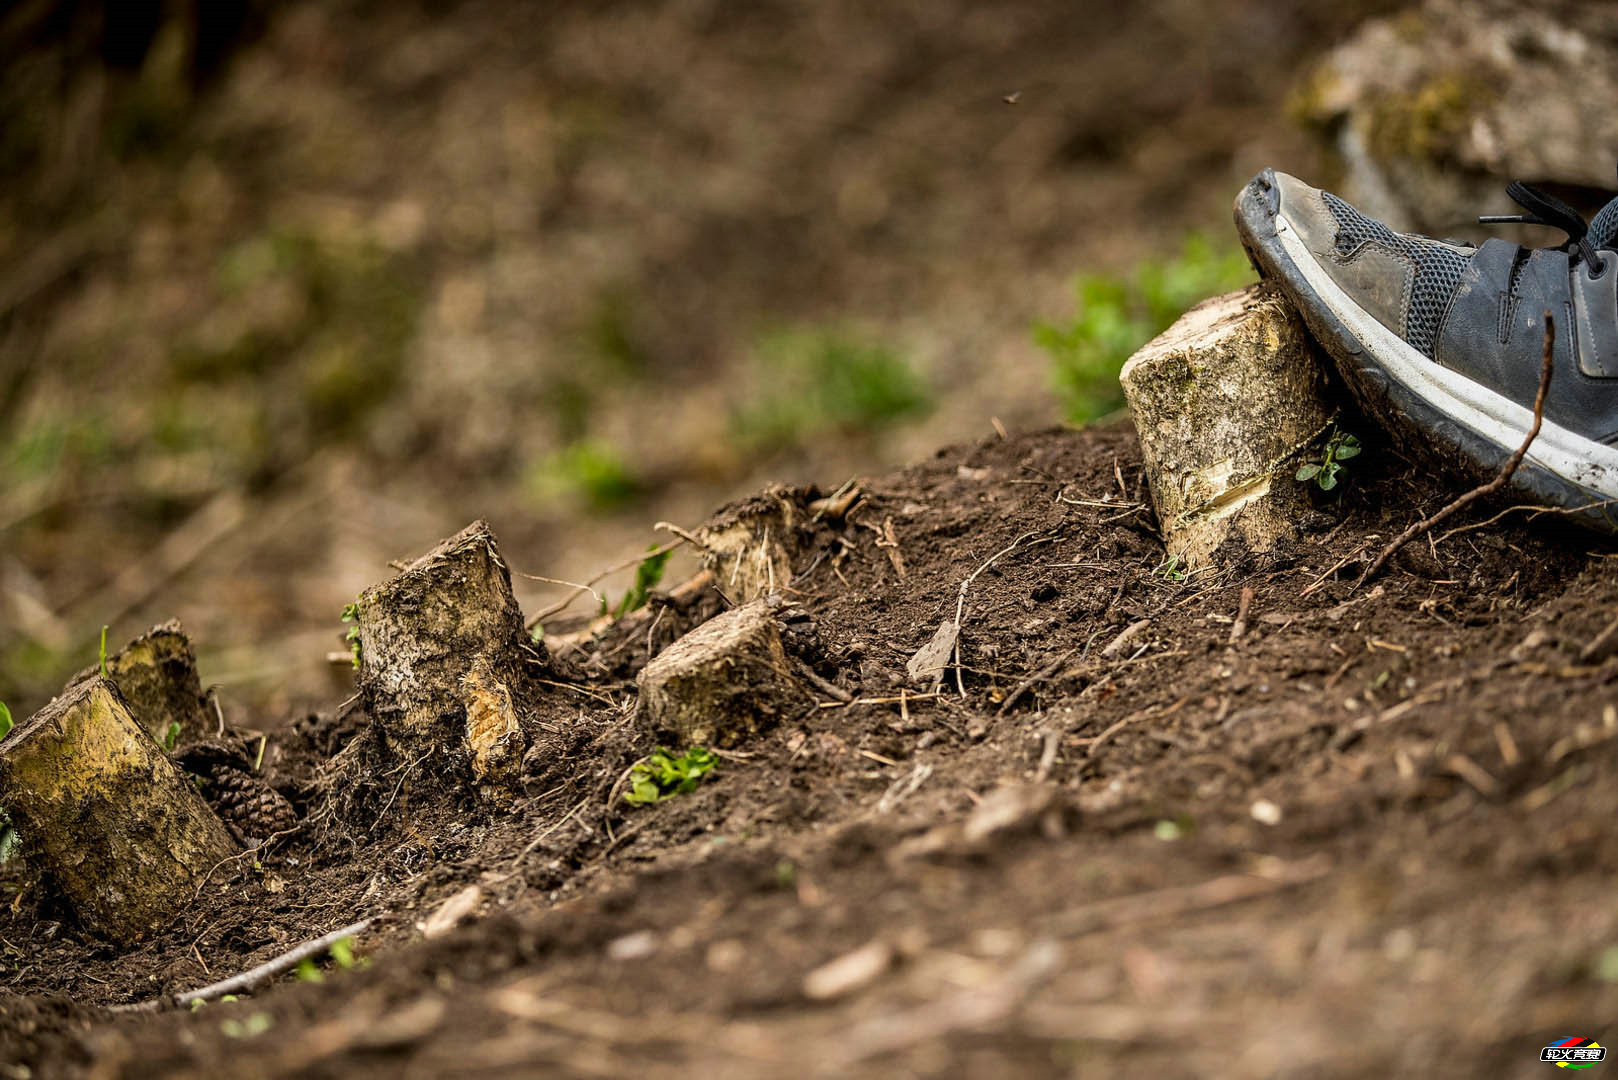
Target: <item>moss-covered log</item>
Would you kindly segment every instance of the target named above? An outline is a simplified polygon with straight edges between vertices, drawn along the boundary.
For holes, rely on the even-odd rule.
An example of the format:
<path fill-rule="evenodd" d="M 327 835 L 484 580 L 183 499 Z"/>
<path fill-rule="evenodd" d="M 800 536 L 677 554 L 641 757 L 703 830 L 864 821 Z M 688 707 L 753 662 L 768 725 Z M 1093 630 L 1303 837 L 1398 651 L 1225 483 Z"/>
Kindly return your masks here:
<path fill-rule="evenodd" d="M 171 620 L 153 628 L 107 658 L 106 676 L 114 682 L 134 717 L 156 740 L 167 741 L 172 723 L 180 725 L 176 741 L 185 744 L 205 737 L 209 729 L 207 704 L 197 671 L 195 655 L 190 641 L 179 621 Z M 80 672 L 74 683 L 100 675 L 99 665 Z"/>
<path fill-rule="evenodd" d="M 98 676 L 78 682 L 0 742 L 0 804 L 22 836 L 30 862 L 47 873 L 85 927 L 121 943 L 136 940 L 173 921 L 192 900 L 205 876 L 238 848 L 188 779 L 133 716 L 115 685 Z"/>
<path fill-rule="evenodd" d="M 759 600 L 717 616 L 680 639 L 649 663 L 639 676 L 639 713 L 642 723 L 654 732 L 672 734 L 682 746 L 700 745 L 735 746 L 761 729 L 813 706 L 813 698 L 796 675 L 785 653 L 777 625 L 765 601 Z"/>
<path fill-rule="evenodd" d="M 356 605 L 360 650 L 360 687 L 367 707 L 394 750 L 413 756 L 444 750 L 463 755 L 478 780 L 497 780 L 511 773 L 520 762 L 527 742 L 519 721 L 531 694 L 532 675 L 548 673 L 548 657 L 542 644 L 530 642 L 511 585 L 510 574 L 487 522 L 478 521 L 444 541 L 393 578 L 362 593 Z"/>

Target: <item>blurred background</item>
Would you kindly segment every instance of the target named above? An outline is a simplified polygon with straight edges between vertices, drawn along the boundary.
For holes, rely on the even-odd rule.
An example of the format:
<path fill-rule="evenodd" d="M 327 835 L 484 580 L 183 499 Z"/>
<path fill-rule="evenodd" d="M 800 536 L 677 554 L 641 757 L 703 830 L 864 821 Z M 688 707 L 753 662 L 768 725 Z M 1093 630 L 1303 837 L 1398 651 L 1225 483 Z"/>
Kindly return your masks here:
<path fill-rule="evenodd" d="M 720 503 L 770 481 L 838 483 L 995 432 L 1091 421 L 1117 409 L 1115 370 L 1133 348 L 1194 300 L 1250 280 L 1227 217 L 1237 187 L 1267 164 L 1378 197 L 1377 210 L 1427 223 L 1450 211 L 1400 200 L 1426 163 L 1467 197 L 1515 159 L 1469 152 L 1475 98 L 1515 117 L 1508 89 L 1464 63 L 1465 82 L 1423 67 L 1432 28 L 1466 4 L 1285 0 L 1004 0 L 618 0 L 614 2 L 21 0 L 0 14 L 0 695 L 26 715 L 93 659 L 103 623 L 113 647 L 166 617 L 181 617 L 235 721 L 265 723 L 348 692 L 339 612 L 362 588 L 479 515 L 491 519 L 514 571 L 576 581 L 657 543 L 656 520 L 695 525 Z M 1555 71 L 1573 46 L 1532 18 L 1520 44 Z M 1600 174 L 1527 175 L 1587 196 L 1612 183 L 1610 148 Z M 517 591 L 530 611 L 567 590 L 520 577 Z M 1491 27 L 1530 5 L 1515 4 L 1473 21 Z"/>

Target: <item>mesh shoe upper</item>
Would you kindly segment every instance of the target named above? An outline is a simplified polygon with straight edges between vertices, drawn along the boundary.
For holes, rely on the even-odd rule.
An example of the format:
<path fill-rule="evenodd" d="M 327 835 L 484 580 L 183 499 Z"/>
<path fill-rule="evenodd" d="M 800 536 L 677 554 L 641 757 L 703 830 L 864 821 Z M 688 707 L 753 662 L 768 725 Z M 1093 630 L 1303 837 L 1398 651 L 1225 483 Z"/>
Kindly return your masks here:
<path fill-rule="evenodd" d="M 1395 233 L 1385 225 L 1368 217 L 1335 195 L 1322 193 L 1323 201 L 1337 223 L 1335 246 L 1337 254 L 1344 259 L 1354 258 L 1366 244 L 1377 244 L 1410 261 L 1413 270 L 1407 313 L 1402 327 L 1394 327 L 1408 343 L 1430 358 L 1434 355 L 1440 323 L 1470 258 L 1466 251 L 1416 235 Z"/>
<path fill-rule="evenodd" d="M 1618 199 L 1614 199 L 1607 204 L 1590 223 L 1587 235 L 1595 247 L 1604 250 L 1614 250 L 1614 240 L 1618 238 Z"/>
<path fill-rule="evenodd" d="M 1575 210 L 1546 193 L 1515 183 L 1507 190 L 1525 213 L 1482 222 L 1551 225 L 1568 234 L 1563 245 L 1531 250 L 1497 237 L 1473 248 L 1395 232 L 1337 198 L 1284 173 L 1266 169 L 1237 194 L 1236 226 L 1257 269 L 1288 295 L 1363 407 L 1416 452 L 1444 467 L 1468 463 L 1479 476 L 1497 476 L 1533 431 L 1534 442 L 1510 483 L 1532 499 L 1574 511 L 1582 522 L 1618 535 L 1618 199 L 1587 225 Z"/>
<path fill-rule="evenodd" d="M 1538 387 L 1547 312 L 1554 318 L 1554 376 L 1546 401 L 1544 417 L 1594 442 L 1618 447 L 1618 200 L 1612 200 L 1589 225 L 1572 208 L 1547 194 L 1517 183 L 1507 190 L 1526 212 L 1519 216 L 1480 219 L 1486 222 L 1549 225 L 1566 231 L 1569 240 L 1561 246 L 1533 249 L 1495 238 L 1473 248 L 1396 232 L 1338 198 L 1282 173 L 1268 172 L 1252 185 L 1247 203 L 1238 202 L 1238 223 L 1251 251 L 1279 244 L 1277 227 L 1289 235 L 1297 253 L 1338 289 L 1337 305 L 1350 304 L 1360 317 L 1369 316 L 1415 353 L 1524 408 L 1532 404 Z"/>

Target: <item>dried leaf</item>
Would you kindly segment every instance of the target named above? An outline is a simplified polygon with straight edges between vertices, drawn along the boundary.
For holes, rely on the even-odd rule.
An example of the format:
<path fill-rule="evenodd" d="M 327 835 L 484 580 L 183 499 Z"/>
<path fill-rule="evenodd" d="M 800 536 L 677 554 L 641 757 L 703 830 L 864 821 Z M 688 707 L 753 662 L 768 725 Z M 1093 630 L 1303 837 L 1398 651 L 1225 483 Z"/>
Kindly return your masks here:
<path fill-rule="evenodd" d="M 907 674 L 912 682 L 923 685 L 931 683 L 934 688 L 941 684 L 959 638 L 959 626 L 952 621 L 946 619 L 930 641 L 913 655 L 907 665 Z"/>

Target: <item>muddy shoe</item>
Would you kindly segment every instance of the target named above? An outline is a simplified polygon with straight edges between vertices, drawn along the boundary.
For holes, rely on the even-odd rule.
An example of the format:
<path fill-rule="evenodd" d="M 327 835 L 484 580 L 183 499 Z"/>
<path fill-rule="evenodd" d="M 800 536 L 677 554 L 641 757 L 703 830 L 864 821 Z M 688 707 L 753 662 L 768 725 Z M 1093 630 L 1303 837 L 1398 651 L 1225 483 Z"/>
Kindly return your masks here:
<path fill-rule="evenodd" d="M 1606 532 L 1618 532 L 1618 243 L 1618 199 L 1589 225 L 1566 204 L 1518 183 L 1507 189 L 1528 214 L 1480 221 L 1553 225 L 1571 238 L 1563 247 L 1531 250 L 1494 238 L 1476 248 L 1393 232 L 1341 200 L 1270 169 L 1248 184 L 1235 201 L 1236 226 L 1257 268 L 1290 296 L 1369 414 L 1382 420 L 1403 444 L 1492 476 L 1527 437 L 1542 366 L 1545 311 L 1555 317 L 1554 375 L 1546 402 L 1544 425 L 1512 483 L 1534 502 L 1577 509 L 1576 519 Z"/>

